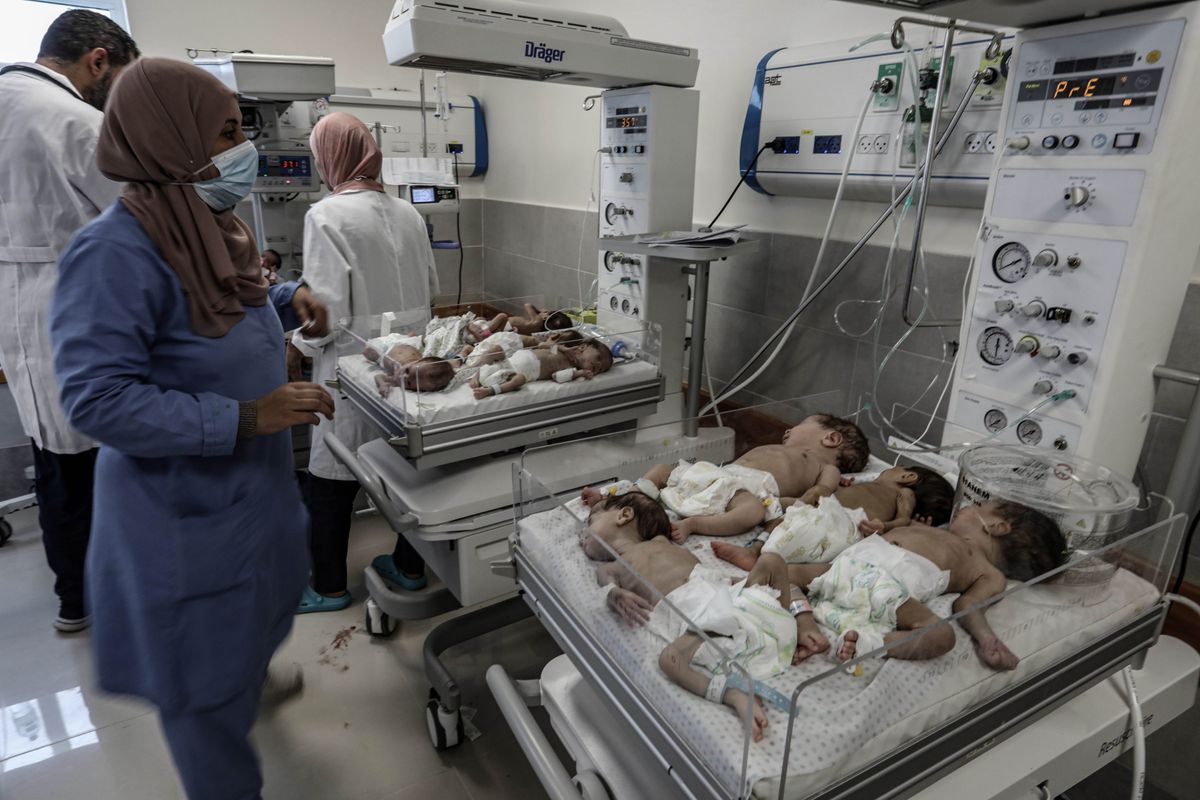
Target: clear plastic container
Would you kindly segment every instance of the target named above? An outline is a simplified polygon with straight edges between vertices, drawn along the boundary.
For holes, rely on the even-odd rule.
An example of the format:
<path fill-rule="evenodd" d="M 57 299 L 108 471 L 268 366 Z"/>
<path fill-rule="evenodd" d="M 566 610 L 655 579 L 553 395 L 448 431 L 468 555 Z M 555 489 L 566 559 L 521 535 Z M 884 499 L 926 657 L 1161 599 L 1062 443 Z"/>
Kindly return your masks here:
<path fill-rule="evenodd" d="M 1104 466 L 1081 457 L 1022 446 L 1000 445 L 980 445 L 964 450 L 959 459 L 960 473 L 954 508 L 1000 500 L 1016 502 L 1038 510 L 1056 522 L 1066 539 L 1073 566 L 1064 574 L 1063 581 L 1068 584 L 1091 584 L 1108 582 L 1118 566 L 1090 555 L 1117 541 L 1128 532 L 1139 504 L 1140 493 L 1130 480 Z"/>

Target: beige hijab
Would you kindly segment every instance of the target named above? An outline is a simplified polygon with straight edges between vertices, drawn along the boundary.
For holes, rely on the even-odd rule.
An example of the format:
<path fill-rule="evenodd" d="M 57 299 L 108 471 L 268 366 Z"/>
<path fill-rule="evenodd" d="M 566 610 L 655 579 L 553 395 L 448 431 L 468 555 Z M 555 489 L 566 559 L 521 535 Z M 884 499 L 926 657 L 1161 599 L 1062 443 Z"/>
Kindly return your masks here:
<path fill-rule="evenodd" d="M 384 188 L 379 179 L 382 167 L 382 155 L 378 145 L 365 124 L 357 118 L 344 112 L 334 112 L 320 119 L 310 134 L 310 144 L 322 174 L 333 195 L 348 190 L 369 190 L 383 192 Z"/>
<path fill-rule="evenodd" d="M 135 217 L 178 277 L 188 300 L 192 329 L 198 336 L 222 337 L 244 317 L 243 305 L 260 306 L 267 302 L 268 284 L 262 275 L 256 244 L 248 226 L 230 210 L 214 212 L 186 182 L 206 180 L 219 175 L 208 155 L 228 119 L 242 120 L 236 96 L 216 78 L 187 63 L 163 58 L 143 58 L 130 65 L 119 78 L 109 98 L 97 148 L 97 162 L 101 171 L 112 180 L 126 182 L 120 200 Z"/>

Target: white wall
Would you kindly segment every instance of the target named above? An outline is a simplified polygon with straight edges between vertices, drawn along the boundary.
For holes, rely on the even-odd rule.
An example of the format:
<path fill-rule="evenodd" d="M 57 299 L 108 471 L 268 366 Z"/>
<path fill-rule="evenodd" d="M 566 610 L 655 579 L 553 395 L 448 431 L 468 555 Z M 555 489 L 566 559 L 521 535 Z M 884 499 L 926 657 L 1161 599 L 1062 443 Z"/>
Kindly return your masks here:
<path fill-rule="evenodd" d="M 248 49 L 263 53 L 333 57 L 337 83 L 344 86 L 413 89 L 417 86 L 417 70 L 388 65 L 381 38 L 394 0 L 195 0 L 126 0 L 131 32 L 144 54 L 187 59 L 186 48 Z M 452 92 L 477 94 L 478 82 L 474 77 L 452 76 L 449 86 Z"/>
<path fill-rule="evenodd" d="M 633 37 L 695 47 L 699 49 L 700 126 L 698 144 L 695 216 L 702 225 L 709 221 L 738 179 L 738 154 L 743 120 L 755 67 L 763 55 L 771 49 L 868 35 L 888 29 L 895 13 L 830 0 L 610 0 L 601 8 L 586 0 L 537 0 L 540 5 L 599 11 L 617 18 Z M 581 208 L 587 203 L 589 178 L 598 141 L 597 111 L 583 112 L 580 105 L 588 90 L 484 77 L 480 86 L 491 132 L 491 167 L 484 186 L 488 198 Z M 766 197 L 743 187 L 721 221 L 748 224 L 758 228 L 820 237 L 829 207 L 828 200 Z M 925 241 L 930 251 L 969 255 L 981 214 L 980 209 L 931 208 Z M 849 203 L 834 234 L 852 240 L 881 210 L 877 204 Z"/>

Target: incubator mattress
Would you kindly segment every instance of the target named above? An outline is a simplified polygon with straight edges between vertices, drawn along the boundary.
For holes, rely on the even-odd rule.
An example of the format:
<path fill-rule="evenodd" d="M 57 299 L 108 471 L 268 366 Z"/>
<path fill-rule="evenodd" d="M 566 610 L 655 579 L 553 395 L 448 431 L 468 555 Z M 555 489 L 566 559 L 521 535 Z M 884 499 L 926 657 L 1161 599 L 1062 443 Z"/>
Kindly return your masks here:
<path fill-rule="evenodd" d="M 610 390 L 655 379 L 658 374 L 657 368 L 645 361 L 616 363 L 610 371 L 589 380 L 579 380 L 561 384 L 550 381 L 539 381 L 528 384 L 519 390 L 477 401 L 468 386 L 463 385 L 449 391 L 419 394 L 395 388 L 383 402 L 393 407 L 398 418 L 418 426 L 447 422 Z M 342 375 L 373 396 L 380 397 L 374 377 L 381 370 L 362 355 L 341 356 L 338 363 Z"/>
<path fill-rule="evenodd" d="M 1007 597 L 988 612 L 989 621 L 1002 638 L 1023 660 L 1016 671 L 1005 673 L 992 672 L 977 659 L 969 636 L 959 627 L 955 649 L 942 658 L 925 662 L 877 661 L 858 677 L 840 670 L 802 692 L 786 786 L 786 797 L 800 799 L 854 772 L 912 738 L 945 721 L 1100 637 L 1154 605 L 1157 596 L 1151 585 L 1121 569 L 1104 588 L 1033 587 Z M 562 507 L 520 520 L 521 547 L 628 676 L 676 732 L 734 793 L 738 791 L 744 738 L 739 721 L 728 708 L 712 704 L 669 682 L 658 668 L 657 657 L 664 643 L 644 629 L 632 630 L 609 611 L 594 578 L 595 563 L 585 558 L 576 535 L 577 524 Z M 778 797 L 787 724 L 786 714 L 768 707 L 770 726 L 762 743 L 751 744 L 748 775 L 755 797 Z M 819 655 L 767 682 L 789 695 L 798 683 L 829 671 L 834 663 Z M 686 546 L 707 566 L 717 567 L 739 578 L 745 574 L 712 556 L 709 537 L 690 538 Z M 930 604 L 935 612 L 948 617 L 955 595 L 943 595 Z M 731 540 L 743 544 L 751 534 Z"/>

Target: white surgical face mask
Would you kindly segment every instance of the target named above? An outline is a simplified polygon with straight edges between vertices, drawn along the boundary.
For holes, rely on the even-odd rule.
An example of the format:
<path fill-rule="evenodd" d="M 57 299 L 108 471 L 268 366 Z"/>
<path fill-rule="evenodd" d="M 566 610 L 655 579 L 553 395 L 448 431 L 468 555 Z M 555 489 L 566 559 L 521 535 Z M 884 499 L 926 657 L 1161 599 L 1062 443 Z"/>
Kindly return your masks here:
<path fill-rule="evenodd" d="M 258 171 L 258 152 L 253 142 L 248 139 L 240 144 L 214 156 L 211 162 L 218 170 L 221 175 L 213 179 L 192 183 L 193 187 L 202 200 L 213 209 L 219 211 L 231 208 L 250 194 Z"/>

